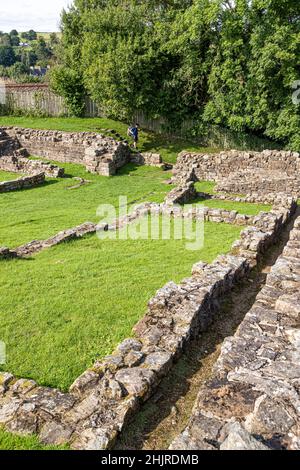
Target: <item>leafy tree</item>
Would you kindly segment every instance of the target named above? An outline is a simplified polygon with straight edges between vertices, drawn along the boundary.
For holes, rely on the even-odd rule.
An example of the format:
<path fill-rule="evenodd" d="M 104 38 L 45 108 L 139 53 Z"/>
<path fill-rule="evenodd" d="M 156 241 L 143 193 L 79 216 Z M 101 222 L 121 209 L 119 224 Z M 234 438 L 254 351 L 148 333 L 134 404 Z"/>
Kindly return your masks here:
<path fill-rule="evenodd" d="M 53 69 L 50 74 L 50 85 L 54 92 L 63 97 L 68 108 L 71 114 L 74 116 L 80 117 L 83 113 L 84 109 L 84 90 L 81 78 L 75 70 L 68 69 L 60 66 Z"/>
<path fill-rule="evenodd" d="M 17 47 L 20 45 L 20 39 L 18 35 L 11 35 L 10 33 L 10 42 L 12 46 Z"/>
<path fill-rule="evenodd" d="M 32 51 L 35 55 L 37 59 L 38 64 L 42 66 L 46 66 L 48 63 L 49 59 L 51 56 L 51 52 L 48 47 L 45 41 L 41 36 L 37 41 L 33 41 L 32 44 L 31 49 Z"/>
<path fill-rule="evenodd" d="M 29 36 L 27 32 L 22 32 L 20 36 L 23 42 L 29 41 Z"/>
<path fill-rule="evenodd" d="M 32 29 L 28 31 L 27 36 L 29 41 L 32 41 L 37 40 L 37 33 L 33 30 Z"/>
<path fill-rule="evenodd" d="M 16 59 L 15 52 L 14 54 L 14 49 L 10 46 L 0 46 L 0 65 L 7 66 L 7 67 L 12 65 L 15 63 Z"/>
<path fill-rule="evenodd" d="M 15 64 L 8 68 L 8 72 L 10 77 L 16 81 L 24 76 L 29 74 L 29 70 L 25 65 L 20 62 L 16 62 Z"/>
<path fill-rule="evenodd" d="M 13 45 L 11 43 L 11 39 L 9 34 L 5 33 L 2 33 L 2 35 L 0 35 L 0 45 L 9 47 L 9 46 Z"/>
<path fill-rule="evenodd" d="M 77 79 L 80 90 L 90 95 L 108 116 L 127 119 L 139 108 L 151 117 L 162 116 L 175 126 L 188 117 L 197 119 L 201 127 L 217 124 L 239 132 L 246 131 L 273 138 L 294 149 L 300 149 L 300 106 L 292 102 L 292 83 L 300 78 L 300 0 L 80 0 L 74 0 L 74 5 L 62 14 L 62 40 L 58 50 L 61 77 L 70 72 L 69 78 Z"/>

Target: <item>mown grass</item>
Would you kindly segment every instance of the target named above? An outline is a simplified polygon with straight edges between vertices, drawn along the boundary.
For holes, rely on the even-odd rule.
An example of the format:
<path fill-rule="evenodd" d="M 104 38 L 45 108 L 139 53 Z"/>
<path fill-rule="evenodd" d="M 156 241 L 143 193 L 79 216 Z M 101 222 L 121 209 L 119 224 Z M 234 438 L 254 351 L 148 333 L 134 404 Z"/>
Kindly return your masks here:
<path fill-rule="evenodd" d="M 27 128 L 56 130 L 74 132 L 92 132 L 107 133 L 111 135 L 108 131 L 113 130 L 120 134 L 124 139 L 128 139 L 127 134 L 127 130 L 130 123 L 124 123 L 105 118 L 45 118 L 1 116 L 0 119 L 0 126 L 18 126 Z M 192 140 L 170 137 L 160 134 L 156 134 L 146 130 L 141 130 L 140 135 L 139 150 L 143 152 L 156 152 L 160 153 L 166 162 L 175 163 L 179 152 L 184 150 L 192 152 L 202 152 L 209 153 L 221 150 L 214 147 L 204 147 L 199 141 L 196 143 Z"/>
<path fill-rule="evenodd" d="M 237 202 L 229 201 L 218 199 L 205 199 L 200 197 L 195 201 L 193 201 L 193 204 L 201 204 L 209 208 L 222 209 L 230 211 L 237 211 L 242 214 L 250 215 L 251 216 L 259 214 L 262 211 L 268 212 L 272 209 L 272 205 L 262 204 L 258 204 L 241 202 Z M 198 192 L 206 193 L 211 195 L 215 195 L 216 193 L 215 189 L 216 183 L 211 181 L 203 181 L 195 183 L 195 186 Z M 238 196 L 244 196 L 242 195 L 235 195 Z"/>
<path fill-rule="evenodd" d="M 130 335 L 132 327 L 145 313 L 147 302 L 156 291 L 171 279 L 177 282 L 190 274 L 191 266 L 199 260 L 210 262 L 219 254 L 227 252 L 235 239 L 239 238 L 240 228 L 228 225 L 208 223 L 205 227 L 205 246 L 199 251 L 188 251 L 184 240 L 100 240 L 95 236 L 57 246 L 51 249 L 43 251 L 32 259 L 4 261 L 0 262 L 0 308 L 2 319 L 0 326 L 0 337 L 7 345 L 7 363 L 3 369 L 10 371 L 18 376 L 35 379 L 41 384 L 66 389 L 79 374 L 92 365 L 94 360 L 111 352 L 119 341 Z"/>
<path fill-rule="evenodd" d="M 227 225 L 207 223 L 205 227 L 205 246 L 199 251 L 187 251 L 184 240 L 124 240 L 120 241 L 98 240 L 95 235 L 47 250 L 27 260 L 0 261 L 0 310 L 1 314 L 0 337 L 7 345 L 7 364 L 0 370 L 9 370 L 17 376 L 33 378 L 43 385 L 55 386 L 66 390 L 74 379 L 97 359 L 111 352 L 119 341 L 131 334 L 132 327 L 145 311 L 147 302 L 157 289 L 172 279 L 176 282 L 189 275 L 192 264 L 200 260 L 210 262 L 220 253 L 226 253 L 235 239 L 239 236 L 240 228 Z M 88 174 L 82 166 L 58 163 L 66 168 L 67 178 L 55 180 L 48 179 L 45 186 L 26 191 L 22 191 L 0 195 L 0 245 L 16 246 L 34 239 L 42 239 L 88 220 L 97 221 L 96 211 L 99 204 L 108 203 L 117 206 L 119 195 L 126 195 L 130 205 L 147 200 L 161 202 L 171 188 L 163 183 L 171 175 L 155 168 L 126 166 L 114 179 Z M 55 119 L 0 117 L 0 125 L 7 125 L 67 131 L 92 131 L 109 133 L 107 129 L 113 129 L 126 138 L 127 124 L 105 119 Z M 141 131 L 140 150 L 160 152 L 166 161 L 175 162 L 179 152 L 183 150 L 205 152 L 216 151 L 183 139 L 174 139 Z M 51 448 L 41 446 L 36 437 L 18 437 L 0 430 L 0 449 L 42 450 Z M 77 189 L 67 189 L 77 184 L 73 176 L 87 178 L 90 183 Z M 0 172 L 0 180 L 14 179 L 17 175 Z M 201 191 L 213 191 L 213 183 L 203 182 Z M 244 212 L 244 206 L 235 203 L 233 208 Z"/>
<path fill-rule="evenodd" d="M 0 195 L 0 245 L 15 246 L 28 242 L 34 239 L 43 239 L 53 235 L 59 231 L 75 226 L 89 220 L 95 222 L 99 220 L 96 214 L 97 209 L 100 204 L 112 204 L 117 208 L 119 203 L 119 195 L 127 196 L 129 205 L 144 201 L 163 202 L 166 193 L 170 190 L 170 186 L 164 184 L 164 180 L 171 175 L 157 168 L 145 167 L 137 167 L 129 165 L 122 169 L 118 176 L 110 178 L 90 174 L 86 172 L 84 166 L 69 164 L 59 164 L 66 168 L 67 178 L 57 179 L 48 179 L 47 184 L 30 190 L 5 193 Z M 67 189 L 79 183 L 72 176 L 87 178 L 89 183 L 77 189 Z"/>
<path fill-rule="evenodd" d="M 67 450 L 70 448 L 67 446 L 45 446 L 41 444 L 36 436 L 20 436 L 13 434 L 7 432 L 0 427 L 0 450 L 14 450 L 18 451 L 27 450 L 49 451 L 54 450 Z"/>
<path fill-rule="evenodd" d="M 22 177 L 24 175 L 13 173 L 12 173 L 0 170 L 0 182 L 15 180 Z"/>
<path fill-rule="evenodd" d="M 237 211 L 241 214 L 245 214 L 251 216 L 258 215 L 261 211 L 268 212 L 272 209 L 272 205 L 259 204 L 239 202 L 235 202 L 223 200 L 215 199 L 208 199 L 198 198 L 197 201 L 194 201 L 194 204 L 198 205 L 203 205 L 210 208 L 215 209 L 222 209 L 230 211 Z"/>

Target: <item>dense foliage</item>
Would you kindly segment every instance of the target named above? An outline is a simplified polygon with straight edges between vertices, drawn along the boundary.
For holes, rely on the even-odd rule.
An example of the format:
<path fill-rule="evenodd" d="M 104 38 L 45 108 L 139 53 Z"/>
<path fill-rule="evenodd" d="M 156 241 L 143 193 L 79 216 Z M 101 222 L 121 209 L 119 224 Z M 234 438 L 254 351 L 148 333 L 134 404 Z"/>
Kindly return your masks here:
<path fill-rule="evenodd" d="M 141 109 L 150 117 L 163 116 L 175 125 L 187 118 L 195 118 L 203 128 L 210 123 L 218 124 L 236 131 L 250 131 L 258 135 L 265 135 L 280 141 L 293 148 L 300 149 L 300 106 L 292 99 L 294 82 L 300 79 L 300 0 L 75 0 L 74 6 L 62 15 L 63 40 L 61 51 L 61 66 L 70 70 L 107 115 L 117 118 L 130 118 L 136 109 Z"/>
<path fill-rule="evenodd" d="M 33 74 L 29 67 L 38 67 L 45 68 L 54 61 L 55 52 L 59 42 L 58 36 L 54 33 L 51 33 L 47 41 L 42 35 L 38 35 L 35 31 L 31 30 L 28 32 L 19 33 L 15 29 L 8 33 L 4 33 L 0 31 L 0 77 L 9 78 L 19 82 L 26 81 L 35 81 L 38 77 L 37 71 Z"/>

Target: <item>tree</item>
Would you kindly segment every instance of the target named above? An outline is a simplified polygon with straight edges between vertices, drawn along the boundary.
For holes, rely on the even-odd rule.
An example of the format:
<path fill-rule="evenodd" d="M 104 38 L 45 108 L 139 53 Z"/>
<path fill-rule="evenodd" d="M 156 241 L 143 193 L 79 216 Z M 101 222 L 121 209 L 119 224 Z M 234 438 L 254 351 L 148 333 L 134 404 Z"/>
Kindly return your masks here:
<path fill-rule="evenodd" d="M 38 64 L 42 66 L 46 66 L 48 63 L 49 58 L 51 57 L 51 52 L 48 47 L 45 41 L 41 36 L 37 41 L 33 41 L 32 44 L 31 49 L 33 53 L 36 56 Z"/>
<path fill-rule="evenodd" d="M 29 36 L 27 32 L 22 32 L 20 36 L 23 42 L 29 41 Z"/>
<path fill-rule="evenodd" d="M 5 33 L 3 33 L 0 37 L 0 45 L 9 47 L 9 46 L 13 45 L 11 43 L 11 39 L 9 34 Z"/>
<path fill-rule="evenodd" d="M 17 32 L 17 34 L 11 34 L 17 30 L 13 30 L 10 34 L 10 42 L 13 47 L 18 47 L 20 44 L 20 39 Z"/>
<path fill-rule="evenodd" d="M 8 67 L 12 65 L 16 62 L 16 58 L 15 56 L 14 49 L 10 46 L 0 46 L 0 65 L 2 65 Z"/>
<path fill-rule="evenodd" d="M 37 33 L 33 30 L 32 29 L 28 31 L 27 36 L 29 41 L 37 40 Z"/>
<path fill-rule="evenodd" d="M 58 46 L 59 41 L 58 37 L 56 33 L 51 33 L 50 36 L 50 44 L 51 48 L 54 48 L 57 44 Z"/>
<path fill-rule="evenodd" d="M 50 85 L 53 91 L 63 97 L 68 108 L 71 114 L 74 116 L 80 117 L 83 113 L 84 109 L 84 90 L 81 78 L 75 70 L 68 69 L 61 66 L 53 69 L 50 74 Z"/>
<path fill-rule="evenodd" d="M 249 131 L 258 135 L 270 137 L 293 149 L 300 149 L 300 106 L 292 102 L 292 83 L 300 79 L 300 0 L 81 0 L 74 0 L 74 5 L 62 14 L 62 40 L 58 49 L 61 70 L 72 71 L 72 77 L 78 77 L 80 87 L 97 102 L 99 107 L 109 116 L 128 120 L 138 108 L 150 116 L 164 116 L 174 127 L 187 117 L 197 120 L 202 127 L 216 124 L 240 132 Z"/>

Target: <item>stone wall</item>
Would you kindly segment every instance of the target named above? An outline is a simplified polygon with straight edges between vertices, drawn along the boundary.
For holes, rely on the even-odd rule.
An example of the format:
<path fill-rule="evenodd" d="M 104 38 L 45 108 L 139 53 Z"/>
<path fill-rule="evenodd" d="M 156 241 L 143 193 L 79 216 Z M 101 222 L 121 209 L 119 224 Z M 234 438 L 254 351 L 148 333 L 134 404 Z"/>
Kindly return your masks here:
<path fill-rule="evenodd" d="M 167 374 L 173 363 L 181 354 L 184 347 L 190 339 L 206 329 L 212 321 L 218 307 L 218 300 L 247 274 L 253 262 L 253 253 L 256 249 L 259 257 L 268 246 L 273 243 L 276 236 L 295 209 L 295 201 L 290 205 L 269 214 L 261 214 L 256 221 L 256 226 L 263 235 L 258 238 L 264 243 L 257 243 L 257 231 L 248 231 L 245 237 L 249 246 L 244 255 L 232 254 L 218 257 L 213 264 L 198 263 L 194 266 L 192 276 L 178 285 L 172 282 L 161 288 L 149 303 L 146 315 L 134 328 L 135 337 L 124 340 L 112 355 L 97 363 L 81 375 L 71 386 L 69 393 L 62 393 L 57 390 L 38 386 L 33 380 L 17 379 L 9 373 L 0 374 L 0 425 L 4 425 L 8 431 L 20 433 L 36 433 L 44 443 L 58 444 L 69 442 L 73 449 L 97 450 L 111 448 L 116 438 L 132 415 L 137 412 L 138 408 L 155 390 L 161 379 Z M 135 216 L 146 215 L 148 208 L 143 205 L 136 209 Z M 130 215 L 119 221 L 110 228 L 121 227 L 130 220 Z M 165 206 L 168 211 L 177 209 Z"/>
<path fill-rule="evenodd" d="M 64 169 L 56 165 L 37 160 L 31 160 L 26 157 L 19 156 L 13 155 L 15 156 L 4 156 L 0 157 L 0 169 L 4 171 L 19 173 L 27 174 L 31 175 L 38 172 L 42 172 L 48 177 L 54 177 L 56 178 L 64 176 Z"/>
<path fill-rule="evenodd" d="M 16 180 L 13 180 L 4 182 L 0 182 L 0 193 L 26 189 L 32 188 L 40 185 L 44 183 L 45 181 L 45 174 L 43 173 L 39 173 L 32 176 L 28 176 L 20 178 Z M 1 253 L 0 256 L 1 258 Z"/>
<path fill-rule="evenodd" d="M 248 152 L 236 151 L 222 152 L 218 154 L 209 154 L 181 153 L 174 168 L 174 181 L 180 185 L 183 181 L 210 180 L 218 182 L 218 190 L 236 193 L 261 192 L 285 192 L 298 196 L 300 195 L 300 155 L 296 152 L 270 150 L 266 150 L 262 152 Z"/>
<path fill-rule="evenodd" d="M 3 127 L 1 130 L 2 134 L 18 144 L 19 147 L 26 149 L 29 154 L 47 158 L 54 161 L 83 164 L 87 167 L 88 171 L 106 175 L 111 175 L 115 174 L 116 170 L 126 164 L 130 159 L 131 152 L 128 145 L 122 142 L 118 142 L 111 138 L 99 134 L 86 132 L 80 133 L 72 133 L 46 130 L 48 131 L 10 127 Z"/>
<path fill-rule="evenodd" d="M 131 157 L 131 161 L 136 164 L 141 165 L 155 166 L 159 167 L 163 165 L 163 161 L 161 155 L 157 153 L 133 153 Z"/>
<path fill-rule="evenodd" d="M 10 127 L 2 127 L 0 135 L 0 156 L 24 156 L 33 155 L 42 157 L 61 162 L 84 164 L 88 172 L 100 174 L 104 176 L 114 176 L 118 170 L 130 161 L 139 165 L 145 165 L 161 167 L 164 165 L 160 154 L 154 153 L 131 153 L 130 149 L 127 143 L 122 141 L 117 141 L 113 138 L 94 133 L 85 132 L 81 133 L 72 133 L 46 130 L 48 131 Z"/>
<path fill-rule="evenodd" d="M 5 247 L 0 247 L 0 259 L 3 258 L 25 257 L 30 256 L 42 250 L 73 239 L 80 238 L 86 235 L 101 231 L 108 231 L 119 230 L 140 218 L 150 214 L 161 215 L 176 218 L 186 218 L 205 222 L 224 223 L 243 226 L 255 223 L 257 218 L 249 216 L 244 214 L 240 214 L 236 211 L 228 211 L 220 209 L 213 209 L 201 206 L 188 209 L 177 206 L 170 206 L 169 204 L 143 203 L 135 207 L 134 211 L 127 215 L 118 218 L 109 224 L 107 223 L 96 224 L 91 222 L 86 222 L 80 225 L 70 229 L 64 230 L 53 236 L 45 240 L 34 240 L 30 242 L 13 249 Z"/>
<path fill-rule="evenodd" d="M 215 366 L 213 376 L 200 391 L 188 425 L 182 434 L 177 436 L 170 449 L 193 450 L 209 449 L 234 450 L 256 450 L 281 449 L 300 450 L 300 398 L 299 394 L 300 360 L 300 298 L 299 294 L 300 282 L 300 220 L 298 216 L 288 244 L 267 277 L 265 286 L 258 295 L 255 303 L 244 319 L 234 337 L 226 339 L 222 347 L 221 355 Z"/>
<path fill-rule="evenodd" d="M 184 183 L 170 191 L 167 195 L 165 199 L 166 204 L 172 205 L 175 204 L 185 204 L 190 202 L 197 198 L 197 193 L 194 186 L 192 182 L 186 182 Z"/>

